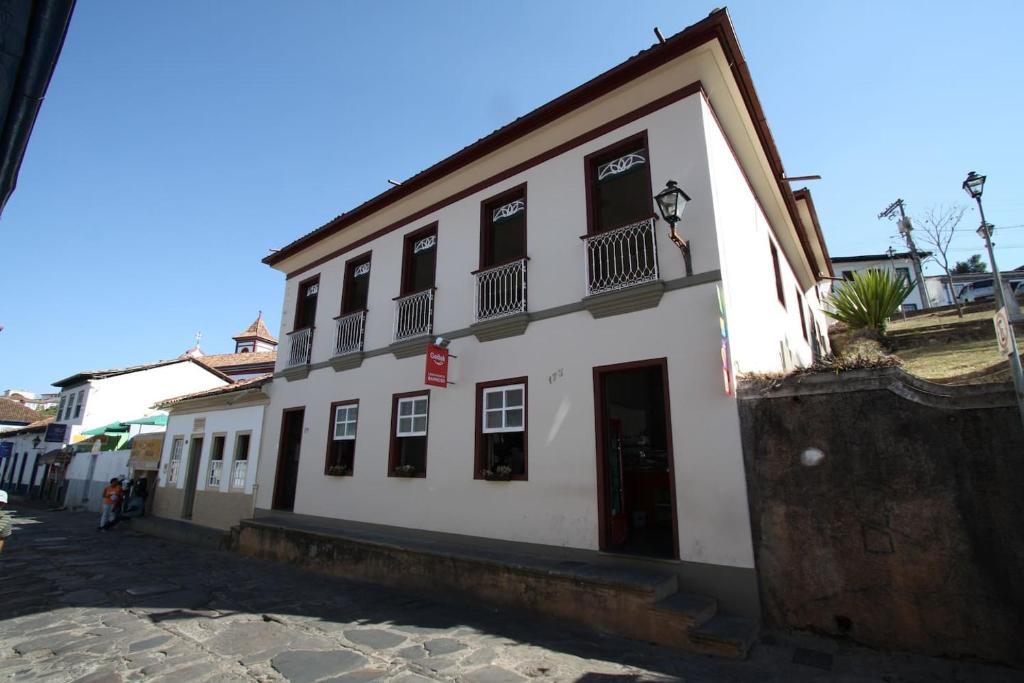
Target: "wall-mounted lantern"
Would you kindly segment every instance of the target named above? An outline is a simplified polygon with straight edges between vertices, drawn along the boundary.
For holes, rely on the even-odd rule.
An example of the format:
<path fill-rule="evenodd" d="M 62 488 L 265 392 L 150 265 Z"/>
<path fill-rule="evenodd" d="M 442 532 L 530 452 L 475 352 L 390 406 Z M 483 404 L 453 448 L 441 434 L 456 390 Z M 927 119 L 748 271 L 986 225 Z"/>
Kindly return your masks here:
<path fill-rule="evenodd" d="M 670 232 L 669 236 L 673 243 L 678 246 L 684 257 L 686 275 L 692 275 L 692 270 L 690 258 L 690 250 L 688 241 L 680 237 L 676 230 L 676 225 L 680 220 L 686 204 L 691 199 L 684 191 L 679 188 L 674 180 L 669 180 L 665 188 L 654 197 L 662 217 L 669 225 Z"/>

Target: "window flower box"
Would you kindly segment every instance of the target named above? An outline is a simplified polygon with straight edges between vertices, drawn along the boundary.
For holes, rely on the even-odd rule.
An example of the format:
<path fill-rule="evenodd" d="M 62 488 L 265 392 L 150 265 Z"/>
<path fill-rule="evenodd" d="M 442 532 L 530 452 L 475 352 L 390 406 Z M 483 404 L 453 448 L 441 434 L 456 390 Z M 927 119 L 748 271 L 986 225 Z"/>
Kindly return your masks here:
<path fill-rule="evenodd" d="M 405 465 L 400 465 L 394 468 L 393 474 L 398 477 L 404 477 L 409 478 L 416 477 L 419 473 L 417 466 L 407 464 Z"/>
<path fill-rule="evenodd" d="M 328 468 L 327 473 L 328 476 L 346 476 L 351 474 L 351 468 L 345 465 L 335 465 Z"/>
<path fill-rule="evenodd" d="M 481 474 L 484 479 L 490 481 L 510 481 L 512 477 L 512 467 L 505 465 L 499 465 L 491 469 L 485 469 L 481 470 Z"/>

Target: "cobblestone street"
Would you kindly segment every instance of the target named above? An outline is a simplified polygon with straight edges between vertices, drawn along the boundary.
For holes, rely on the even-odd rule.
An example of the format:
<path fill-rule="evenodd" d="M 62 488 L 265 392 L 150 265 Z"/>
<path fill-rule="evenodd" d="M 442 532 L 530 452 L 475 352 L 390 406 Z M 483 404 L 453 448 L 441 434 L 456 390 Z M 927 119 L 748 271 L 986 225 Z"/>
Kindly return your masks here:
<path fill-rule="evenodd" d="M 104 534 L 94 532 L 94 515 L 22 509 L 14 500 L 15 528 L 0 561 L 0 680 L 21 681 L 296 681 L 465 681 L 478 683 L 538 680 L 590 682 L 643 681 L 1020 681 L 1019 671 L 905 655 L 894 656 L 822 640 L 765 636 L 745 663 L 686 654 L 570 629 L 559 624 L 450 601 L 446 595 L 426 597 L 310 574 L 288 567 L 162 541 L 135 533 L 124 525 Z"/>

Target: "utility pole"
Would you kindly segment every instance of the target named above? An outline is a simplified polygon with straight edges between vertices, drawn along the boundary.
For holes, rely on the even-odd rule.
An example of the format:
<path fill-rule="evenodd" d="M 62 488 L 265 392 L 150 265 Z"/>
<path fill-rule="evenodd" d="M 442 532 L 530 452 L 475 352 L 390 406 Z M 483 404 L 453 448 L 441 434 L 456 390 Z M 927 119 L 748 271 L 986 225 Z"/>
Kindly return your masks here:
<path fill-rule="evenodd" d="M 991 236 L 993 226 L 986 222 L 981 199 L 986 176 L 981 176 L 971 171 L 961 187 L 977 202 L 981 221 L 981 225 L 978 230 L 978 235 L 984 238 L 994 277 L 994 291 L 998 308 L 1006 314 L 1006 301 L 1002 278 L 996 262 Z M 1012 321 L 1009 325 L 1008 339 L 1010 348 L 1009 361 L 1018 407 L 1022 422 L 1024 425 L 1024 373 L 1015 337 L 1015 332 Z"/>
<path fill-rule="evenodd" d="M 911 235 L 912 229 L 911 220 L 905 215 L 903 199 L 899 198 L 878 214 L 878 218 L 894 218 L 897 209 L 899 213 L 898 227 L 907 244 L 915 274 L 916 283 L 924 309 L 932 308 L 923 275 L 920 256 Z"/>

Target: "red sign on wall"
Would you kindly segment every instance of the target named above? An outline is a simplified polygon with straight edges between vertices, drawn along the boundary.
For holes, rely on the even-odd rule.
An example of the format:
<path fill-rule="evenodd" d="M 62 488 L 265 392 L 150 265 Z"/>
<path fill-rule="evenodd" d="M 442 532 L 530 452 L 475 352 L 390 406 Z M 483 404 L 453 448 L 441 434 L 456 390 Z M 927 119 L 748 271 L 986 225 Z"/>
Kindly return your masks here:
<path fill-rule="evenodd" d="M 437 346 L 433 344 L 428 344 L 426 352 L 425 383 L 429 385 L 445 388 L 448 386 L 448 366 L 449 354 L 448 349 Z"/>

